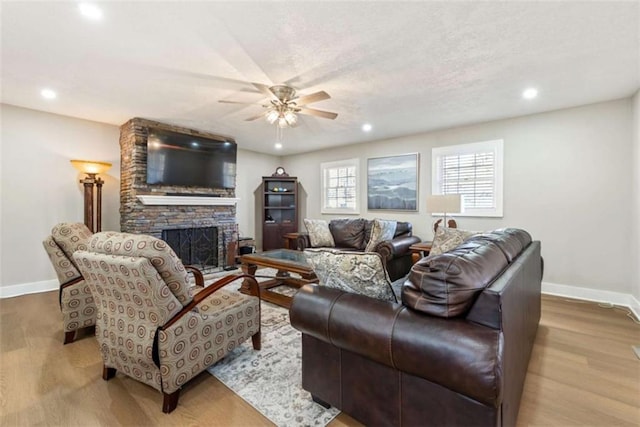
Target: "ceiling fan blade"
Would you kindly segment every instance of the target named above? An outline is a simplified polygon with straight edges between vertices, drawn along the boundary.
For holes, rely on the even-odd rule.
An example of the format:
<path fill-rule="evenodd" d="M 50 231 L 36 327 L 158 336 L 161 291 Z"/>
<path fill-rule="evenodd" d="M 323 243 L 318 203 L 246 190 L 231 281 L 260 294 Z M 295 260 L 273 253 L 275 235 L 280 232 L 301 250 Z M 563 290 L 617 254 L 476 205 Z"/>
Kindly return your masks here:
<path fill-rule="evenodd" d="M 303 114 L 310 115 L 334 120 L 338 115 L 337 113 L 329 112 L 315 109 L 307 108 L 302 107 L 302 108 L 299 107 L 295 110 L 301 114 Z"/>
<path fill-rule="evenodd" d="M 252 82 L 253 86 L 257 88 L 261 92 L 271 99 L 279 101 L 278 97 L 272 92 L 268 86 L 258 83 Z"/>
<path fill-rule="evenodd" d="M 217 102 L 223 103 L 234 104 L 253 105 L 262 105 L 261 103 L 249 102 L 244 102 L 228 100 L 220 100 Z"/>
<path fill-rule="evenodd" d="M 331 98 L 329 94 L 324 91 L 320 91 L 309 95 L 305 95 L 294 99 L 291 101 L 294 102 L 299 106 L 305 105 L 311 103 L 312 103 Z"/>
<path fill-rule="evenodd" d="M 264 117 L 266 111 L 255 116 L 250 117 L 244 120 L 247 121 L 253 121 L 258 119 Z"/>

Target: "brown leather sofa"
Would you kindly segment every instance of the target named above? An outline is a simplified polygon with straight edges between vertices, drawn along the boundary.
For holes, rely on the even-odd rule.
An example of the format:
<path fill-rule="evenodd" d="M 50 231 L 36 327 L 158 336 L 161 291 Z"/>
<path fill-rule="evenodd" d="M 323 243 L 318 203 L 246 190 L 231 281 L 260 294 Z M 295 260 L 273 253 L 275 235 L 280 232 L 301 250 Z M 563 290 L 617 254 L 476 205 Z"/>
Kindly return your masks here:
<path fill-rule="evenodd" d="M 293 299 L 290 311 L 291 324 L 302 332 L 302 385 L 318 403 L 335 406 L 366 425 L 441 426 L 512 426 L 516 424 L 523 386 L 540 316 L 540 289 L 542 277 L 541 245 L 522 230 L 504 229 L 471 238 L 453 250 L 439 255 L 424 258 L 414 266 L 402 289 L 402 303 L 392 303 L 317 285 L 305 285 Z"/>
<path fill-rule="evenodd" d="M 408 273 L 412 266 L 410 246 L 421 241 L 419 237 L 412 235 L 412 224 L 408 222 L 397 222 L 396 230 L 393 239 L 379 243 L 374 250 L 381 255 L 386 269 L 392 281 L 402 278 Z M 362 251 L 366 247 L 371 235 L 371 229 L 373 221 L 362 218 L 334 219 L 329 222 L 329 229 L 334 239 L 335 245 L 334 249 L 352 251 Z M 311 247 L 308 233 L 299 233 L 295 242 L 295 248 L 302 251 Z"/>

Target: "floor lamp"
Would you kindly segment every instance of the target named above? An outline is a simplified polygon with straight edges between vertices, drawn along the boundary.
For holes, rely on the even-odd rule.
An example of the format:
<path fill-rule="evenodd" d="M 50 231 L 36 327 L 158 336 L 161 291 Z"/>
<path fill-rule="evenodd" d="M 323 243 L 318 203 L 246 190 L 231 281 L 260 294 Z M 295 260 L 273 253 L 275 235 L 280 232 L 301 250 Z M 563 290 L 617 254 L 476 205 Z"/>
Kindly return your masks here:
<path fill-rule="evenodd" d="M 427 212 L 431 214 L 444 214 L 444 226 L 448 227 L 447 218 L 447 213 L 461 213 L 461 195 L 457 194 L 449 194 L 447 195 L 429 195 L 427 198 Z"/>
<path fill-rule="evenodd" d="M 102 186 L 104 182 L 101 178 L 97 177 L 98 174 L 106 172 L 112 165 L 111 163 L 95 161 L 79 160 L 71 160 L 72 165 L 78 170 L 88 176 L 78 182 L 84 184 L 84 224 L 93 232 L 101 232 L 102 190 Z M 94 183 L 97 188 L 96 206 L 95 211 L 95 229 L 94 226 Z"/>

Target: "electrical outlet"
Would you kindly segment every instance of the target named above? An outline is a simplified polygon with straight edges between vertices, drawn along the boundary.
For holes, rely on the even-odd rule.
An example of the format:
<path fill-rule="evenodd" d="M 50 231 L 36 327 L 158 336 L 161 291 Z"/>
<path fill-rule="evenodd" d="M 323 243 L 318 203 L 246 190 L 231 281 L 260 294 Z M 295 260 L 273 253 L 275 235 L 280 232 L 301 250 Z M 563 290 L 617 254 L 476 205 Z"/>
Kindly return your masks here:
<path fill-rule="evenodd" d="M 632 348 L 639 360 L 640 358 L 640 345 L 634 345 L 636 346 L 632 346 Z"/>

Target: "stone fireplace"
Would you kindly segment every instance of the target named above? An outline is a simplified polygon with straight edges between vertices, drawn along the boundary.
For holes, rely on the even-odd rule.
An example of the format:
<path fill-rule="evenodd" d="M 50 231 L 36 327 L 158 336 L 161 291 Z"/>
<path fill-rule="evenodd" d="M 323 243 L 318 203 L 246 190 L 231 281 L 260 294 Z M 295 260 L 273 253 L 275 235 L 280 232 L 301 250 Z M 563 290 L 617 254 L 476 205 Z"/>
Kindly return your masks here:
<path fill-rule="evenodd" d="M 120 127 L 121 168 L 121 183 L 120 200 L 121 230 L 125 232 L 150 235 L 167 241 L 185 263 L 191 263 L 195 259 L 206 262 L 206 270 L 219 269 L 225 266 L 226 244 L 237 239 L 235 190 L 192 187 L 185 187 L 150 185 L 146 183 L 147 163 L 147 139 L 149 126 L 175 132 L 216 139 L 216 135 L 139 118 L 133 118 Z M 210 253 L 203 252 L 210 244 Z"/>

